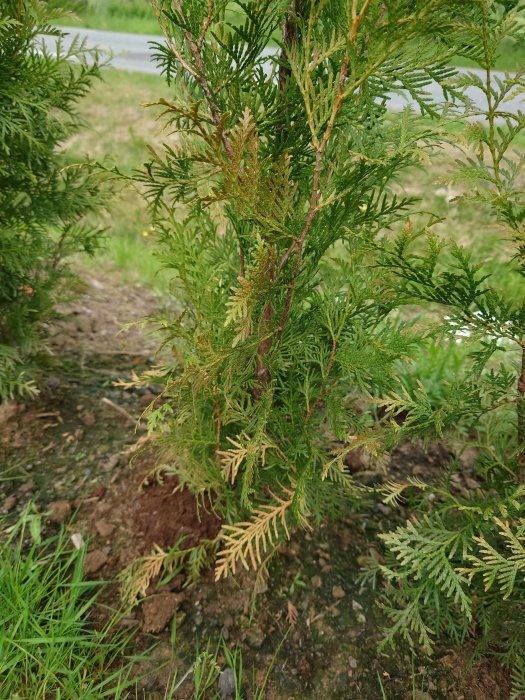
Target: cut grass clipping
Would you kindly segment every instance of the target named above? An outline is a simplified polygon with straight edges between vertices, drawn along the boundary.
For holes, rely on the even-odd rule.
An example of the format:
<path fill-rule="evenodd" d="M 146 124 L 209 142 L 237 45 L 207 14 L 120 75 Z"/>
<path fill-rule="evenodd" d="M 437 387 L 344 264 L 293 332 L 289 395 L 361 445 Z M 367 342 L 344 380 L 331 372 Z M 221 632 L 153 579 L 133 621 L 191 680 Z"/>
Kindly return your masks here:
<path fill-rule="evenodd" d="M 129 664 L 120 662 L 128 639 L 120 632 L 110 636 L 111 622 L 98 631 L 88 620 L 101 587 L 100 583 L 84 581 L 83 566 L 86 548 L 73 549 L 64 532 L 41 541 L 41 517 L 27 509 L 0 547 L 0 700 L 10 700 L 59 698 L 63 700 L 97 700 L 125 697 L 122 693 L 128 686 Z"/>

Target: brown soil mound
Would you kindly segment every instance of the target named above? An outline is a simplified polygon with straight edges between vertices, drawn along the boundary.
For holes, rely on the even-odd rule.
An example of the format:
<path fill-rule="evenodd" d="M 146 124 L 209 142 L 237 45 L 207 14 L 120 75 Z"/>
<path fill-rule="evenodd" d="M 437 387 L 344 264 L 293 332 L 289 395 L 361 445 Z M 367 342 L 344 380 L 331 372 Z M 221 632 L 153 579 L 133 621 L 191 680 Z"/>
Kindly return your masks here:
<path fill-rule="evenodd" d="M 79 524 L 84 524 L 93 538 L 92 548 L 111 545 L 111 556 L 102 572 L 104 575 L 113 574 L 136 558 L 149 553 L 157 546 L 166 549 L 171 547 L 184 536 L 184 548 L 195 546 L 201 539 L 212 539 L 217 535 L 221 522 L 217 515 L 198 507 L 194 496 L 186 490 L 177 489 L 177 480 L 170 477 L 161 482 L 148 480 L 148 475 L 151 470 L 151 463 L 146 456 L 136 461 L 132 468 L 118 471 L 113 477 L 110 486 L 101 498 L 87 498 L 82 505 L 79 517 Z"/>

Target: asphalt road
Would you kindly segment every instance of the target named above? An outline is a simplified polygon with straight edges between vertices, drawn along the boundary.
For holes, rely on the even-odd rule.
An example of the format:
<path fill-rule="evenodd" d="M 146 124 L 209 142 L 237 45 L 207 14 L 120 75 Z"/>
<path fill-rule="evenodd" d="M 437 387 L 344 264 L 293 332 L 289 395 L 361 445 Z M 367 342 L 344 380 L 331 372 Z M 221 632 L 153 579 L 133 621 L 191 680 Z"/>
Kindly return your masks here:
<path fill-rule="evenodd" d="M 97 47 L 111 56 L 111 65 L 118 69 L 144 73 L 155 74 L 159 72 L 155 64 L 151 59 L 151 51 L 150 42 L 163 42 L 162 36 L 157 36 L 103 31 L 97 30 L 72 28 L 64 31 L 70 32 L 64 40 L 65 47 L 69 45 L 73 37 L 78 36 L 86 41 L 88 47 Z M 389 94 L 389 107 L 393 110 L 398 110 L 409 104 L 415 104 L 409 95 L 397 93 Z M 515 114 L 521 111 L 525 111 L 525 93 L 514 97 L 504 103 L 507 111 Z M 486 103 L 483 95 L 478 89 L 470 89 L 467 93 L 474 104 L 480 109 L 484 109 Z M 439 103 L 445 102 L 439 85 L 433 84 L 427 88 L 433 99 Z M 494 79 L 504 79 L 504 73 L 494 71 Z M 53 44 L 55 40 L 51 37 L 45 37 L 44 41 L 48 46 Z M 483 78 L 485 74 L 480 70 L 471 69 Z"/>

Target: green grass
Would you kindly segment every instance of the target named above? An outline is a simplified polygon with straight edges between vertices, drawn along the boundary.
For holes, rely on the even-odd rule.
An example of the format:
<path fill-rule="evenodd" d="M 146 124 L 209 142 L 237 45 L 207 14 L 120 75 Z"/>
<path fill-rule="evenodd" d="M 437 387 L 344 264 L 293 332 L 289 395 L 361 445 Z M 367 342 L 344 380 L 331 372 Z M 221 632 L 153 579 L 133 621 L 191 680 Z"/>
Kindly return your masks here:
<path fill-rule="evenodd" d="M 52 4 L 61 7 L 65 7 L 70 10 L 70 14 L 62 18 L 58 24 L 67 27 L 80 27 L 119 32 L 124 32 L 151 35 L 160 35 L 161 31 L 150 1 L 146 0 L 70 0 L 66 2 L 59 0 L 53 0 Z M 231 3 L 232 8 L 228 10 L 228 20 L 234 24 L 242 24 L 245 16 L 235 4 Z"/>
<path fill-rule="evenodd" d="M 145 696 L 140 688 L 140 682 L 153 662 L 146 654 L 130 657 L 132 637 L 122 631 L 117 631 L 118 614 L 112 615 L 107 623 L 98 626 L 93 615 L 102 586 L 101 582 L 85 581 L 83 573 L 86 546 L 74 549 L 65 528 L 55 535 L 42 539 L 42 516 L 28 507 L 17 523 L 4 531 L 4 539 L 0 544 L 0 700 L 143 700 Z M 288 634 L 288 630 L 278 645 L 261 681 L 255 682 L 255 671 L 248 673 L 243 664 L 242 651 L 237 647 L 230 649 L 221 637 L 216 644 L 207 643 L 204 649 L 197 649 L 194 660 L 183 674 L 174 672 L 164 691 L 163 700 L 174 700 L 181 697 L 217 700 L 222 697 L 218 689 L 220 674 L 225 669 L 231 669 L 235 699 L 242 700 L 247 687 L 251 687 L 251 697 L 255 700 L 263 700 L 271 671 Z M 176 624 L 172 624 L 170 639 L 172 657 L 176 658 L 177 646 Z M 143 662 L 142 673 L 137 676 L 134 664 L 138 661 Z M 184 687 L 184 697 L 178 692 Z"/>
<path fill-rule="evenodd" d="M 148 0 L 80 0 L 76 2 L 72 0 L 66 3 L 54 0 L 53 5 L 70 8 L 72 14 L 61 19 L 60 26 L 91 28 L 110 31 L 157 35 L 160 31 L 158 23 L 153 11 L 151 4 Z"/>
<path fill-rule="evenodd" d="M 148 158 L 148 146 L 161 147 L 163 141 L 169 141 L 170 137 L 159 133 L 155 109 L 143 107 L 145 103 L 152 102 L 162 96 L 171 97 L 163 78 L 153 75 L 130 73 L 109 68 L 103 71 L 103 79 L 81 103 L 80 111 L 86 125 L 67 145 L 72 157 L 97 161 L 110 168 L 115 165 L 124 173 L 128 174 L 140 167 Z M 155 235 L 150 226 L 151 218 L 145 206 L 141 193 L 131 186 L 124 183 L 114 183 L 115 192 L 109 200 L 107 210 L 96 220 L 106 228 L 106 238 L 103 249 L 92 261 L 83 264 L 120 271 L 124 282 L 143 285 L 160 294 L 166 294 L 169 287 L 169 274 L 163 270 L 155 255 Z"/>
<path fill-rule="evenodd" d="M 27 510 L 0 547 L 0 700 L 46 700 L 52 698 L 64 700 L 95 700 L 123 698 L 128 682 L 129 663 L 122 659 L 127 640 L 121 633 L 110 636 L 112 621 L 97 629 L 88 622 L 102 585 L 84 580 L 83 565 L 86 548 L 74 549 L 64 531 L 41 542 L 41 516 Z"/>

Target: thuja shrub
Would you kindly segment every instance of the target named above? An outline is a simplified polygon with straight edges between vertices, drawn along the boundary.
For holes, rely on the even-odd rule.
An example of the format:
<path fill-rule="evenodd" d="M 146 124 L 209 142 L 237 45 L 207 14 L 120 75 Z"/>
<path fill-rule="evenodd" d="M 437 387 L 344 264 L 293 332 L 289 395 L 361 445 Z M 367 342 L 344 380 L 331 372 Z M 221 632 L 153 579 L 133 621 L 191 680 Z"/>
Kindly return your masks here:
<path fill-rule="evenodd" d="M 41 323 L 53 316 L 55 303 L 69 281 L 68 257 L 77 252 L 93 252 L 101 233 L 85 224 L 85 216 L 97 206 L 100 199 L 100 189 L 89 167 L 72 161 L 64 149 L 64 143 L 80 126 L 77 105 L 99 74 L 98 58 L 77 40 L 67 49 L 60 40 L 62 33 L 49 23 L 59 16 L 59 11 L 49 12 L 47 3 L 36 0 L 5 0 L 0 6 L 0 400 L 32 388 L 20 369 L 38 339 Z M 45 48 L 38 35 L 46 35 L 57 42 L 56 48 Z"/>
<path fill-rule="evenodd" d="M 395 272 L 377 264 L 392 228 L 404 227 L 415 202 L 393 192 L 392 185 L 403 170 L 426 162 L 440 136 L 436 121 L 440 111 L 425 89 L 433 80 L 441 85 L 446 99 L 456 97 L 448 64 L 453 55 L 467 52 L 471 38 L 464 28 L 477 19 L 478 3 L 450 0 L 240 2 L 235 14 L 224 0 L 153 2 L 165 39 L 154 51 L 174 96 L 158 102 L 170 143 L 154 154 L 139 179 L 151 203 L 166 265 L 176 273 L 173 293 L 182 308 L 178 316 L 161 320 L 175 361 L 164 369 L 168 378 L 164 404 L 150 413 L 151 424 L 163 446 L 163 466 L 200 497 L 208 499 L 227 522 L 221 534 L 215 575 L 220 579 L 241 566 L 262 570 L 280 540 L 296 525 L 307 527 L 335 513 L 343 501 L 367 497 L 367 490 L 353 481 L 342 462 L 348 444 L 378 452 L 383 446 L 374 429 L 374 414 L 360 398 L 384 396 L 397 387 L 398 362 L 420 344 L 420 333 L 397 311 L 406 299 Z M 395 115 L 387 111 L 387 94 L 396 88 L 408 92 L 425 118 L 410 109 Z"/>
<path fill-rule="evenodd" d="M 401 636 L 430 650 L 443 634 L 460 643 L 471 637 L 478 641 L 476 652 L 493 652 L 514 671 L 513 698 L 525 694 L 525 657 L 523 643 L 525 631 L 525 334 L 525 194 L 523 186 L 523 136 L 525 117 L 515 100 L 523 95 L 524 77 L 494 74 L 492 67 L 504 41 L 524 35 L 525 3 L 517 2 L 498 3 L 480 0 L 467 30 L 478 70 L 461 74 L 455 85 L 469 88 L 476 100 L 469 110 L 472 118 L 461 136 L 461 148 L 451 182 L 461 190 L 456 206 L 477 205 L 486 221 L 485 235 L 492 234 L 495 244 L 490 257 L 479 256 L 479 232 L 471 230 L 473 244 L 461 247 L 427 227 L 418 229 L 407 226 L 379 252 L 379 264 L 397 276 L 396 291 L 402 289 L 408 303 L 423 304 L 438 316 L 437 327 L 443 343 L 448 338 L 463 345 L 464 362 L 442 391 L 440 399 L 431 401 L 422 384 L 383 399 L 388 420 L 379 432 L 386 443 L 396 438 L 445 436 L 458 455 L 439 484 L 410 481 L 389 485 L 384 494 L 390 503 L 406 497 L 418 516 L 383 536 L 387 559 L 376 568 L 385 583 L 382 603 L 392 623 L 385 638 L 386 644 Z M 466 493 L 456 488 L 466 464 L 460 457 L 467 448 L 474 463 L 468 470 L 470 488 Z M 402 413 L 404 421 L 394 420 Z"/>

